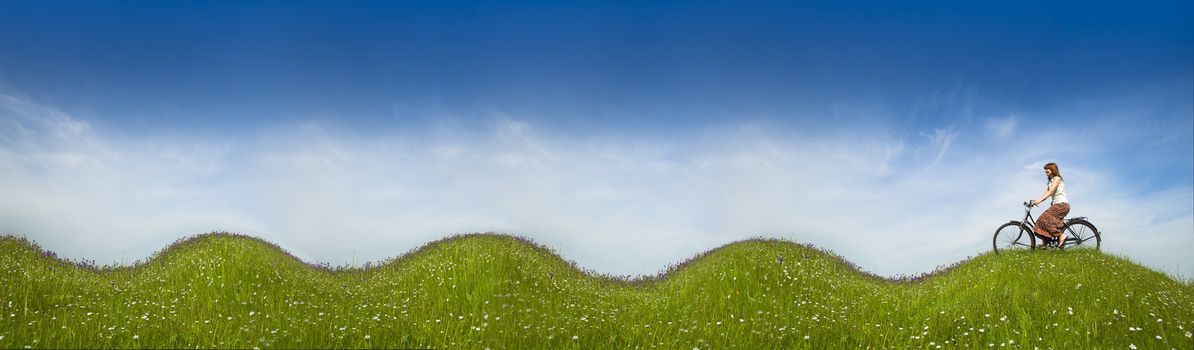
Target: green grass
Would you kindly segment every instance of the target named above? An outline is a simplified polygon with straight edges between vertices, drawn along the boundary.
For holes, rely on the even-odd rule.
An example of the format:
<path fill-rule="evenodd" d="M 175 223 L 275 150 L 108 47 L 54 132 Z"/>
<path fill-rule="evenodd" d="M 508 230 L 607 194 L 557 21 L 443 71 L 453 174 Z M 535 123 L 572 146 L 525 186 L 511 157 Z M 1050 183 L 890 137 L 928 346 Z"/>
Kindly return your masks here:
<path fill-rule="evenodd" d="M 268 242 L 239 235 L 207 234 L 177 242 L 145 263 L 130 267 L 83 266 L 58 259 L 25 239 L 0 236 L 0 348 L 129 347 L 163 348 L 384 347 L 447 348 L 658 348 L 677 349 L 746 348 L 1031 348 L 1077 349 L 1100 348 L 1194 348 L 1194 286 L 1118 257 L 1087 250 L 984 254 L 923 278 L 894 281 L 863 273 L 838 256 L 811 247 L 781 240 L 752 240 L 733 243 L 698 256 L 657 277 L 628 280 L 583 271 L 542 246 L 518 237 L 490 234 L 464 235 L 434 242 L 380 265 L 362 269 L 313 268 Z"/>

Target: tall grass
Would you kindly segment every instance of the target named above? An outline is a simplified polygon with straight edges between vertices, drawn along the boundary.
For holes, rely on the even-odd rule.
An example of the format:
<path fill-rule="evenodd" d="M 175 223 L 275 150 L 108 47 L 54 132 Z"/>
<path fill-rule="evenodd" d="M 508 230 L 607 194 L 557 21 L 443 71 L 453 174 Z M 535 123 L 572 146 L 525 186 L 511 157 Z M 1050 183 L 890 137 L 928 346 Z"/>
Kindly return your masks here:
<path fill-rule="evenodd" d="M 358 269 L 308 265 L 268 242 L 240 235 L 210 234 L 180 241 L 134 267 L 104 267 L 61 260 L 22 238 L 0 237 L 0 348 L 65 348 L 88 347 L 151 348 L 374 348 L 683 348 L 1019 348 L 1194 348 L 1194 287 L 1124 259 L 1092 251 L 1017 252 L 981 255 L 934 274 L 891 281 L 863 273 L 842 258 L 816 248 L 780 240 L 752 240 L 733 243 L 700 255 L 653 278 L 627 279 L 584 271 L 538 244 L 518 237 L 490 234 L 466 235 L 438 241 L 377 266 Z"/>

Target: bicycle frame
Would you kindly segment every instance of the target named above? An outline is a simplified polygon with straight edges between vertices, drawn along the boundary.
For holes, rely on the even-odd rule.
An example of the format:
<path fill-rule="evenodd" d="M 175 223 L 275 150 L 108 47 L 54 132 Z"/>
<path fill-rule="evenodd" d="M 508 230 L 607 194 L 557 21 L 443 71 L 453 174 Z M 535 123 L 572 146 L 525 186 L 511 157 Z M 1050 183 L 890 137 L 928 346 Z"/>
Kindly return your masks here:
<path fill-rule="evenodd" d="M 1023 234 L 1023 230 L 1028 229 L 1026 230 L 1035 235 L 1038 239 L 1047 240 L 1053 239 L 1050 237 L 1048 237 L 1037 234 L 1034 229 L 1035 227 L 1035 220 L 1032 219 L 1031 212 L 1032 207 L 1025 206 L 1025 217 L 1020 221 L 1009 221 L 1008 223 L 1019 223 L 1022 231 L 1021 234 Z"/>
<path fill-rule="evenodd" d="M 1038 239 L 1042 239 L 1046 241 L 1054 239 L 1051 237 L 1045 236 L 1035 233 L 1035 221 L 1032 217 L 1031 212 L 1031 207 L 1026 208 L 1025 220 L 1023 222 Z"/>
<path fill-rule="evenodd" d="M 1038 239 L 1047 242 L 1054 240 L 1054 237 L 1045 236 L 1035 233 L 1035 220 L 1032 219 L 1031 211 L 1033 207 L 1026 207 L 1025 216 L 1023 220 L 1018 222 L 1016 221 L 1009 221 L 1009 223 L 1020 223 L 1022 231 L 1026 228 L 1030 232 Z M 1073 218 L 1068 218 L 1063 221 L 1063 225 L 1064 229 L 1069 230 L 1070 237 L 1072 237 L 1076 234 L 1069 228 L 1069 224 L 1074 221 L 1086 221 L 1087 217 L 1071 217 Z"/>

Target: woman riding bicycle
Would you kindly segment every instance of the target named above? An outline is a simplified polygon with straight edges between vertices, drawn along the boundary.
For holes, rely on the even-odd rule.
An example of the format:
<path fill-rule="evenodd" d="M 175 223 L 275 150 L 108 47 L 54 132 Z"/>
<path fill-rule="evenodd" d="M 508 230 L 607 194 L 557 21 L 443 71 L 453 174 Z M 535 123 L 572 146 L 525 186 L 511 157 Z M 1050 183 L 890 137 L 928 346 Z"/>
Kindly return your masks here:
<path fill-rule="evenodd" d="M 1030 205 L 1035 206 L 1041 203 L 1046 198 L 1052 198 L 1050 207 L 1041 214 L 1036 221 L 1034 230 L 1038 235 L 1055 239 L 1058 243 L 1058 247 L 1064 247 L 1065 243 L 1065 235 L 1062 230 L 1064 223 L 1063 219 L 1069 213 L 1070 209 L 1067 196 L 1065 190 L 1064 182 L 1056 164 L 1054 163 L 1049 163 L 1044 166 L 1045 174 L 1049 182 L 1047 189 L 1039 198 L 1031 201 Z"/>

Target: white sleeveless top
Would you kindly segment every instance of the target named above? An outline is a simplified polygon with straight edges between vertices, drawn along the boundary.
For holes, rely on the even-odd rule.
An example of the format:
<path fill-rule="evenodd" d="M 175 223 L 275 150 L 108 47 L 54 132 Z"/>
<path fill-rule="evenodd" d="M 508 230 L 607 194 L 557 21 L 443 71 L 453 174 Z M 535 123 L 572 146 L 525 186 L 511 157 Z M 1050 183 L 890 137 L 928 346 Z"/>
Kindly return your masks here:
<path fill-rule="evenodd" d="M 1067 195 L 1065 191 L 1065 187 L 1064 180 L 1059 180 L 1059 184 L 1055 191 L 1051 196 L 1052 202 L 1051 204 L 1068 203 L 1068 199 Z"/>

